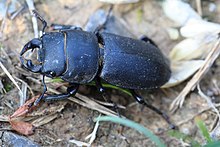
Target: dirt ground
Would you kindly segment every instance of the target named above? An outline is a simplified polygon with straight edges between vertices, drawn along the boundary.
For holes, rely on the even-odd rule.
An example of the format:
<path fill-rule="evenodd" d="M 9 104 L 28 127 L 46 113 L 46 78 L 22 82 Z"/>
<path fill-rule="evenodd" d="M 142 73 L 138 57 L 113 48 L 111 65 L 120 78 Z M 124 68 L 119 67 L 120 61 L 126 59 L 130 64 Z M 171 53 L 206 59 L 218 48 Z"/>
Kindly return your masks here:
<path fill-rule="evenodd" d="M 91 110 L 68 100 L 51 103 L 43 103 L 33 112 L 28 115 L 39 116 L 35 114 L 55 108 L 61 111 L 48 112 L 42 113 L 41 118 L 43 114 L 50 119 L 47 123 L 36 128 L 35 133 L 26 137 L 34 142 L 42 146 L 76 146 L 68 142 L 71 138 L 80 141 L 85 141 L 85 137 L 91 133 L 95 125 L 93 121 L 101 112 Z M 176 41 L 171 40 L 167 32 L 167 28 L 172 27 L 176 27 L 174 23 L 166 17 L 158 1 L 146 0 L 133 4 L 114 5 L 112 12 L 114 16 L 116 16 L 125 24 L 127 29 L 137 38 L 143 35 L 146 35 L 154 40 L 164 54 L 168 55 L 173 46 L 179 42 L 182 38 Z M 33 96 L 28 88 L 28 98 L 38 95 L 42 92 L 43 88 L 41 84 L 41 76 L 27 71 L 21 68 L 21 64 L 19 60 L 19 54 L 24 44 L 34 37 L 31 18 L 28 8 L 27 8 L 12 20 L 6 19 L 1 40 L 0 60 L 7 69 L 13 76 L 21 87 L 22 82 L 27 83 L 34 95 Z M 183 107 L 173 114 L 170 113 L 169 108 L 172 101 L 185 86 L 186 82 L 172 88 L 149 91 L 139 91 L 141 95 L 150 101 L 155 106 L 168 114 L 172 122 L 177 125 L 180 131 L 192 136 L 201 143 L 205 143 L 193 119 L 198 115 L 205 123 L 210 130 L 216 117 L 210 109 L 206 101 L 197 94 L 197 91 L 191 92 L 184 103 Z M 106 3 L 102 3 L 97 0 L 82 0 L 78 1 L 64 0 L 42 1 L 35 1 L 35 5 L 36 9 L 47 21 L 49 25 L 53 23 L 80 26 L 84 28 L 90 16 L 97 10 L 101 8 L 108 11 L 110 5 Z M 160 116 L 148 109 L 136 103 L 131 97 L 116 90 L 108 90 L 107 93 L 113 101 L 126 107 L 126 109 L 120 109 L 120 113 L 129 119 L 139 123 L 149 129 L 162 139 L 168 146 L 184 146 L 182 142 L 168 135 L 167 132 L 169 128 L 166 122 Z M 91 146 L 155 146 L 149 139 L 132 129 L 113 123 L 101 122 L 97 133 L 97 137 Z M 0 83 L 4 86 L 5 92 L 0 87 L 0 115 L 11 115 L 19 106 L 19 99 L 18 90 L 3 71 L 0 67 Z M 219 58 L 214 65 L 202 81 L 200 85 L 202 89 L 206 94 L 211 95 L 215 103 L 219 103 L 219 93 L 216 94 L 216 89 L 212 82 L 217 80 L 217 86 L 220 86 L 219 79 L 220 67 Z M 89 98 L 96 98 L 102 100 L 98 94 L 95 87 L 89 87 L 84 85 L 80 87 L 79 93 Z M 205 11 L 205 15 L 212 21 L 218 23 L 220 22 L 219 15 L 215 15 Z M 47 83 L 48 87 L 63 92 L 58 87 L 64 83 Z M 0 122 L 0 130 L 11 130 L 9 123 L 5 122 Z M 220 15 L 220 2 L 216 1 L 217 10 L 216 13 Z M 39 29 L 42 24 L 39 23 Z M 195 4 L 191 3 L 194 8 Z"/>

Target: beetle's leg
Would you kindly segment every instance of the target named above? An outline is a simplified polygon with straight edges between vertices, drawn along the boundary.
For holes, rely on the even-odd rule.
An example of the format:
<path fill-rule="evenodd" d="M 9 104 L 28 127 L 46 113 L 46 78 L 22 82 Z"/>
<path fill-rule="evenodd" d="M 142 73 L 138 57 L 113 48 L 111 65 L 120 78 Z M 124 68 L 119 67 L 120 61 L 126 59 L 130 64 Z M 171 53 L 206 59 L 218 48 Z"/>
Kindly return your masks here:
<path fill-rule="evenodd" d="M 45 75 L 43 75 L 42 83 L 44 88 L 43 92 L 40 97 L 35 100 L 34 105 L 36 106 L 40 101 L 40 100 L 44 98 L 44 94 L 46 93 L 47 89 L 47 87 L 45 83 Z"/>
<path fill-rule="evenodd" d="M 110 17 L 111 11 L 112 13 L 113 5 L 111 5 L 109 9 L 105 20 L 103 24 L 100 25 L 93 31 L 95 35 L 96 34 L 98 33 L 103 29 L 105 29 L 105 25 L 106 25 Z"/>
<path fill-rule="evenodd" d="M 95 78 L 95 80 L 96 86 L 98 90 L 101 94 L 103 94 L 105 93 L 105 90 L 101 83 L 101 81 L 99 77 Z"/>
<path fill-rule="evenodd" d="M 155 107 L 151 105 L 142 98 L 144 97 L 139 96 L 134 90 L 130 90 L 130 91 L 132 95 L 136 100 L 137 102 L 144 105 L 152 110 L 163 117 L 165 121 L 169 124 L 171 129 L 175 129 L 176 127 L 177 126 L 173 125 L 169 119 L 169 118 L 166 113 L 165 113 L 161 111 Z"/>
<path fill-rule="evenodd" d="M 143 41 L 144 41 L 153 45 L 158 48 L 158 47 L 154 41 L 146 36 L 142 36 L 140 39 Z"/>
<path fill-rule="evenodd" d="M 51 27 L 53 30 L 58 30 L 62 31 L 69 30 L 82 30 L 82 28 L 72 25 L 64 25 L 56 24 L 52 24 Z"/>
<path fill-rule="evenodd" d="M 55 101 L 60 100 L 67 99 L 69 96 L 74 95 L 77 93 L 79 86 L 78 84 L 72 84 L 71 86 L 67 88 L 67 92 L 63 94 L 52 95 L 48 95 L 43 98 L 45 102 L 46 101 Z"/>
<path fill-rule="evenodd" d="M 113 104 L 113 108 L 118 114 L 120 117 L 119 109 L 116 103 L 114 103 L 111 99 L 106 97 L 106 95 L 105 91 L 106 91 L 104 87 L 103 87 L 101 83 L 101 80 L 98 76 L 96 79 L 95 77 L 96 86 L 98 90 L 102 95 L 102 96 L 106 102 Z"/>

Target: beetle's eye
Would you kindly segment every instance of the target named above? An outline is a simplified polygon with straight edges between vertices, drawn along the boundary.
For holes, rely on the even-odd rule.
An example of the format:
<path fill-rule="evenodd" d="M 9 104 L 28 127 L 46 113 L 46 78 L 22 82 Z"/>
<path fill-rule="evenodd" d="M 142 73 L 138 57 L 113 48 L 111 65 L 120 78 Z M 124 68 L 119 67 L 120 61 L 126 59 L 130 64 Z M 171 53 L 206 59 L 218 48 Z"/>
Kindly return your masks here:
<path fill-rule="evenodd" d="M 57 76 L 55 75 L 57 74 L 53 71 L 49 71 L 51 72 L 49 74 L 53 77 Z"/>

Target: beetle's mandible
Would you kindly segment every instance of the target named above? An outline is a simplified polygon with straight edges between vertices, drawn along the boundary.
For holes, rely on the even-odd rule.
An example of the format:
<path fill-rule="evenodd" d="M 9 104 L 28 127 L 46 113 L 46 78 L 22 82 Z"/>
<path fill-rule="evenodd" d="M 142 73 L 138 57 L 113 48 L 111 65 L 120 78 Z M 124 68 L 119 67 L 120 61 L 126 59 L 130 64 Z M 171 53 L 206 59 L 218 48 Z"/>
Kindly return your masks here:
<path fill-rule="evenodd" d="M 43 80 L 44 90 L 41 96 L 35 101 L 35 106 L 41 99 L 48 100 L 64 99 L 76 93 L 80 84 L 86 84 L 94 80 L 100 92 L 104 90 L 100 81 L 102 80 L 108 83 L 122 88 L 129 89 L 136 100 L 141 103 L 160 114 L 166 119 L 166 115 L 156 108 L 144 101 L 142 97 L 138 96 L 134 90 L 139 89 L 152 89 L 159 88 L 169 80 L 171 73 L 168 60 L 164 56 L 157 46 L 148 39 L 146 38 L 139 40 L 134 39 L 108 33 L 100 32 L 88 32 L 84 31 L 80 28 L 76 27 L 68 30 L 62 29 L 58 32 L 46 32 L 44 31 L 47 25 L 46 21 L 35 11 L 34 12 L 36 16 L 43 24 L 43 35 L 39 38 L 34 38 L 24 46 L 20 54 L 20 59 L 23 66 L 27 69 L 33 72 L 43 74 Z M 43 96 L 47 89 L 44 80 L 45 76 L 53 78 L 58 77 L 70 83 L 70 86 L 65 94 Z M 38 58 L 39 64 L 34 65 L 31 60 L 27 60 L 23 56 L 26 51 L 35 49 L 38 48 Z"/>

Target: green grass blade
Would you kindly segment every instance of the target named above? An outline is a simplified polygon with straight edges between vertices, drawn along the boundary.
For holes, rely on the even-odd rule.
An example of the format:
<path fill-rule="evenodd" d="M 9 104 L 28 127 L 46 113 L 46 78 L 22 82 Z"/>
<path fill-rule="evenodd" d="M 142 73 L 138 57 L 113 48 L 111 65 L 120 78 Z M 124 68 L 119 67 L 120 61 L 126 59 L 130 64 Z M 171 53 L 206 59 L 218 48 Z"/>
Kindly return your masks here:
<path fill-rule="evenodd" d="M 208 143 L 213 142 L 213 140 L 211 138 L 207 128 L 206 127 L 204 123 L 201 119 L 197 117 L 195 120 L 197 126 L 200 130 L 202 134 L 205 138 Z"/>
<path fill-rule="evenodd" d="M 130 95 L 128 96 L 132 96 L 132 94 L 127 90 L 113 85 L 108 84 L 102 84 L 104 88 L 109 88 L 118 90 L 124 92 L 124 93 Z"/>
<path fill-rule="evenodd" d="M 129 91 L 129 90 L 118 87 L 107 83 L 102 83 L 102 86 L 105 88 L 115 89 L 120 91 L 124 93 L 130 95 L 128 96 L 132 96 L 132 95 Z M 60 78 L 54 78 L 49 81 L 53 83 L 56 82 L 62 82 L 64 81 Z M 87 84 L 86 85 L 92 86 L 96 86 L 95 82 L 93 81 Z"/>
<path fill-rule="evenodd" d="M 137 123 L 127 119 L 117 117 L 109 116 L 102 116 L 104 117 L 99 117 L 94 120 L 97 121 L 110 121 L 116 123 L 121 124 L 128 127 L 132 128 L 142 133 L 152 141 L 159 147 L 165 147 L 165 144 L 155 135 L 149 130 L 143 126 Z"/>
<path fill-rule="evenodd" d="M 216 141 L 209 143 L 204 146 L 205 147 L 220 147 L 220 141 Z"/>
<path fill-rule="evenodd" d="M 60 78 L 54 78 L 49 80 L 51 81 L 49 82 L 54 83 L 58 82 L 62 82 L 64 81 Z"/>

